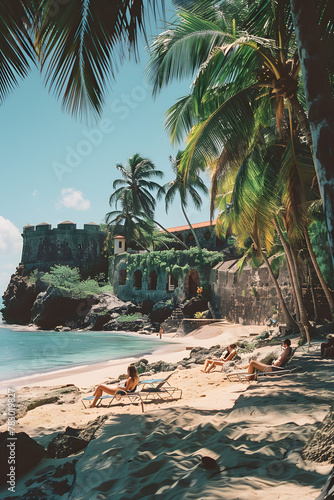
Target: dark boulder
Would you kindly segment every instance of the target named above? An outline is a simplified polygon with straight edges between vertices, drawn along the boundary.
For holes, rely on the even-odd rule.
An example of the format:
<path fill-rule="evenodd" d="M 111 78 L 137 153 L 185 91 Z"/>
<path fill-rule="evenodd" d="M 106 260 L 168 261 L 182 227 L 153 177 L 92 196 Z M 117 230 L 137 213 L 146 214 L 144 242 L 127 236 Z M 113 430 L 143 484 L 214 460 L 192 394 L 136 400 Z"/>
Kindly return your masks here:
<path fill-rule="evenodd" d="M 13 472 L 11 460 L 14 460 L 15 467 L 14 482 L 24 474 L 35 467 L 45 455 L 46 453 L 44 448 L 28 435 L 24 432 L 16 433 L 15 436 L 10 436 L 9 431 L 0 433 L 0 485 L 5 485 L 11 477 L 9 474 Z"/>
<path fill-rule="evenodd" d="M 64 434 L 58 434 L 49 444 L 47 450 L 47 458 L 64 458 L 69 456 L 82 450 L 88 445 L 89 441 L 81 438 L 63 433 Z"/>
<path fill-rule="evenodd" d="M 8 323 L 14 323 L 22 325 L 30 322 L 32 306 L 39 292 L 35 284 L 31 284 L 27 275 L 27 272 L 22 264 L 16 270 L 15 274 L 12 275 L 10 282 L 3 296 L 3 302 L 4 306 L 1 311 L 4 319 Z"/>
<path fill-rule="evenodd" d="M 198 297 L 194 297 L 191 299 L 185 304 L 184 305 L 182 309 L 184 316 L 188 318 L 193 318 L 196 312 L 200 312 L 208 310 L 208 301 L 202 298 Z"/>
<path fill-rule="evenodd" d="M 83 299 L 78 299 L 62 296 L 59 291 L 51 287 L 50 286 L 46 292 L 41 292 L 37 297 L 33 305 L 31 313 L 31 321 L 42 328 L 47 329 L 53 329 L 58 325 L 70 326 L 72 328 L 78 328 L 83 327 L 85 318 L 89 309 L 97 302 L 97 299 L 92 297 Z"/>
<path fill-rule="evenodd" d="M 161 323 L 171 316 L 173 310 L 173 306 L 172 304 L 168 302 L 160 301 L 155 304 L 149 316 L 152 323 L 156 322 Z"/>

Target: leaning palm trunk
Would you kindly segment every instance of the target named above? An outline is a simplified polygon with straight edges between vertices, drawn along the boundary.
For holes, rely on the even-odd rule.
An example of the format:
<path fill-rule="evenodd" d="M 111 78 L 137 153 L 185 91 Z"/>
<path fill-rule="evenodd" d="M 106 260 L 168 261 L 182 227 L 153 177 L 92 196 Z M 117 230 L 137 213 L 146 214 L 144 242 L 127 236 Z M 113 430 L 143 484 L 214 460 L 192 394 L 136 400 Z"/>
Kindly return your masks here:
<path fill-rule="evenodd" d="M 292 286 L 294 287 L 299 313 L 299 322 L 301 334 L 303 338 L 307 340 L 307 341 L 310 346 L 310 334 L 311 326 L 309 322 L 306 310 L 304 305 L 300 283 L 298 275 L 296 260 L 293 250 L 290 246 L 286 241 L 276 220 L 275 221 L 275 227 L 278 233 L 284 249 L 286 255 L 289 260 L 291 269 Z"/>
<path fill-rule="evenodd" d="M 292 247 L 290 247 L 291 255 L 293 264 L 292 269 L 292 275 L 295 285 L 296 294 L 300 313 L 300 322 L 303 328 L 302 333 L 303 338 L 307 340 L 309 347 L 310 345 L 310 339 L 311 325 L 310 325 L 306 309 L 304 303 L 302 295 L 302 289 L 300 283 L 298 272 L 296 257 L 294 251 Z"/>
<path fill-rule="evenodd" d="M 296 320 L 298 325 L 300 325 L 300 314 L 295 286 L 292 271 L 293 267 L 293 263 L 290 248 L 287 242 L 284 237 L 280 227 L 275 217 L 274 219 L 274 225 L 283 247 L 286 259 L 288 272 L 294 303 L 296 314 Z"/>
<path fill-rule="evenodd" d="M 334 302 L 332 294 L 327 285 L 325 281 L 317 261 L 311 244 L 307 228 L 303 227 L 303 231 L 307 247 L 312 263 L 325 295 L 329 306 L 331 315 L 334 321 Z"/>
<path fill-rule="evenodd" d="M 264 254 L 261 248 L 258 248 L 263 259 L 268 269 L 270 275 L 274 283 L 274 284 L 278 297 L 282 311 L 287 327 L 294 331 L 298 331 L 298 326 L 297 324 L 292 317 L 288 310 L 286 305 L 280 288 L 272 270 L 270 264 L 268 260 Z"/>
<path fill-rule="evenodd" d="M 199 241 L 195 232 L 189 220 L 185 211 L 183 203 L 181 203 L 181 207 L 185 218 L 188 223 L 189 226 L 191 230 L 195 240 L 197 246 L 199 251 L 201 251 L 201 247 L 199 243 Z"/>
<path fill-rule="evenodd" d="M 311 268 L 307 258 L 307 263 L 308 275 L 309 279 L 310 291 L 312 299 L 314 314 L 314 320 L 316 324 L 318 320 L 318 311 L 317 304 L 314 291 L 314 285 Z"/>
<path fill-rule="evenodd" d="M 189 247 L 181 240 L 175 235 L 167 230 L 167 229 L 163 227 L 160 223 L 153 219 L 151 220 L 157 225 L 165 232 L 173 237 L 179 243 L 181 243 L 186 250 L 189 250 Z"/>
<path fill-rule="evenodd" d="M 308 113 L 313 145 L 313 155 L 323 206 L 327 228 L 332 260 L 334 265 L 334 177 L 333 173 L 334 159 L 334 102 L 332 95 L 321 38 L 320 31 L 317 21 L 317 14 L 313 0 L 290 0 L 293 21 L 299 52 Z"/>

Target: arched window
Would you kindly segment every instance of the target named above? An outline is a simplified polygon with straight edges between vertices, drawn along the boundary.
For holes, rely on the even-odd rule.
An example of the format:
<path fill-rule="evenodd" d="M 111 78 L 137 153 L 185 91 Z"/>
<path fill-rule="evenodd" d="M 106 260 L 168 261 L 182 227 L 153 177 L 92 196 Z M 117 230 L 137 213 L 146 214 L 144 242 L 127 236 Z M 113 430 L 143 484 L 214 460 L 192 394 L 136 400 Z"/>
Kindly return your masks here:
<path fill-rule="evenodd" d="M 186 275 L 185 286 L 187 295 L 194 296 L 197 294 L 197 289 L 200 285 L 199 275 L 197 271 L 196 270 L 192 270 Z"/>
<path fill-rule="evenodd" d="M 187 237 L 188 242 L 189 241 L 193 241 L 194 239 L 194 235 L 191 233 L 189 233 Z"/>
<path fill-rule="evenodd" d="M 134 273 L 134 278 L 133 276 L 134 282 L 134 288 L 139 289 L 139 290 L 142 289 L 142 272 L 140 270 L 136 270 Z"/>
<path fill-rule="evenodd" d="M 126 283 L 127 272 L 126 269 L 122 269 L 120 270 L 119 279 L 119 285 L 125 285 Z"/>
<path fill-rule="evenodd" d="M 208 241 L 211 237 L 211 232 L 209 231 L 207 231 L 204 236 L 205 240 Z"/>
<path fill-rule="evenodd" d="M 151 290 L 156 290 L 157 286 L 157 281 L 158 277 L 156 271 L 154 270 L 150 272 L 149 276 L 148 289 Z"/>

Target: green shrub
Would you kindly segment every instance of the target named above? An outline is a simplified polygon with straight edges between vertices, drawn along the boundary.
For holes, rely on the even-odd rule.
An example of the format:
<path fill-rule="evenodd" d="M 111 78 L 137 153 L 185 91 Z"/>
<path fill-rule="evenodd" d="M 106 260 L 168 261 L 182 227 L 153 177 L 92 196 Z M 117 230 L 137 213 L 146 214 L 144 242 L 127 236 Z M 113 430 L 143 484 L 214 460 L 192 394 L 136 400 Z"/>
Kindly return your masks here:
<path fill-rule="evenodd" d="M 129 322 L 134 321 L 140 319 L 142 319 L 142 314 L 140 313 L 133 313 L 135 314 L 128 315 L 124 315 L 117 318 L 117 322 L 121 323 L 125 322 Z"/>
<path fill-rule="evenodd" d="M 100 287 L 98 282 L 91 278 L 81 281 L 80 273 L 78 268 L 71 268 L 67 266 L 56 265 L 51 268 L 49 273 L 45 273 L 41 278 L 42 282 L 54 288 L 57 292 L 63 296 L 79 299 L 84 298 L 105 292 L 113 293 L 113 288 L 109 285 L 107 285 Z"/>

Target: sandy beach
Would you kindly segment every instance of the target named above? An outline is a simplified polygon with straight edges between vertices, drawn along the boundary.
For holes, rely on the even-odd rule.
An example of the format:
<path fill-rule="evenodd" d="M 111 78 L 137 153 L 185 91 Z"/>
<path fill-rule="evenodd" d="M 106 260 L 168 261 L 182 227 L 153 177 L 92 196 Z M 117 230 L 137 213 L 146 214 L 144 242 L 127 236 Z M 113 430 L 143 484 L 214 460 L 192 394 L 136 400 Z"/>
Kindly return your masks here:
<path fill-rule="evenodd" d="M 73 402 L 58 404 L 46 404 L 33 409 L 16 422 L 16 432 L 24 431 L 45 447 L 56 434 L 65 430 L 66 426 L 79 428 L 102 415 L 108 416 L 99 434 L 82 452 L 63 459 L 44 458 L 35 469 L 17 482 L 16 498 L 27 498 L 28 489 L 47 487 L 39 479 L 43 472 L 77 460 L 75 479 L 67 479 L 72 486 L 65 495 L 48 494 L 44 498 L 93 499 L 113 498 L 122 499 L 134 498 L 191 499 L 266 499 L 316 499 L 332 467 L 329 463 L 319 463 L 303 460 L 301 452 L 306 443 L 320 426 L 329 410 L 334 387 L 331 360 L 322 360 L 315 353 L 297 349 L 293 362 L 301 368 L 292 376 L 272 377 L 252 383 L 233 383 L 228 381 L 224 372 L 216 371 L 210 374 L 202 374 L 201 366 L 175 371 L 170 380 L 172 385 L 183 390 L 182 399 L 171 402 L 147 403 L 143 414 L 141 406 L 122 403 L 91 409 L 82 407 L 81 399 L 97 383 L 107 381 L 123 372 L 129 360 L 123 360 L 115 366 L 92 366 L 83 368 L 77 374 L 72 370 L 52 378 L 52 374 L 16 388 L 18 398 L 31 394 L 37 385 L 51 387 L 74 383 L 83 393 Z M 190 336 L 172 339 L 174 343 L 149 356 L 149 362 L 160 359 L 175 362 L 189 355 L 189 347 L 201 346 L 226 345 L 233 341 L 251 339 L 265 328 L 225 324 L 204 327 Z M 217 461 L 220 471 L 205 470 L 200 459 L 208 455 Z M 0 490 L 0 498 L 11 498 L 6 491 Z M 254 354 L 260 357 L 268 349 L 264 347 Z M 297 345 L 297 339 L 292 339 L 293 345 Z M 5 424 L 0 430 L 6 430 Z"/>

